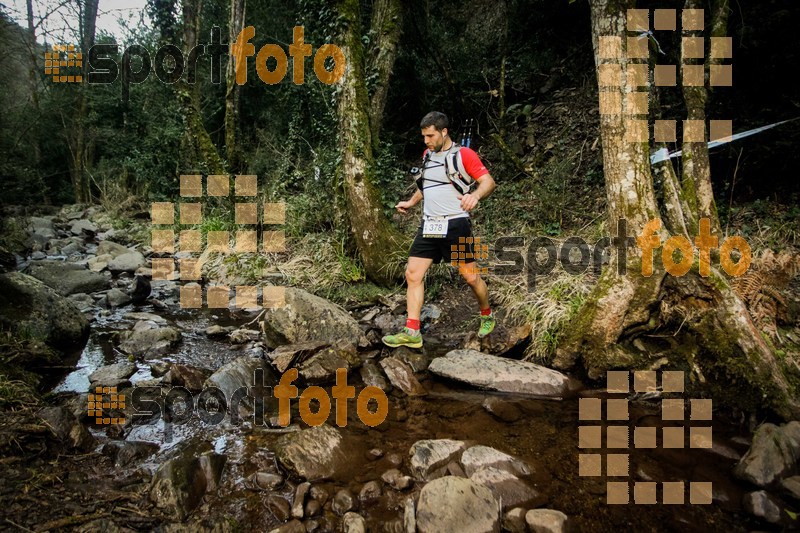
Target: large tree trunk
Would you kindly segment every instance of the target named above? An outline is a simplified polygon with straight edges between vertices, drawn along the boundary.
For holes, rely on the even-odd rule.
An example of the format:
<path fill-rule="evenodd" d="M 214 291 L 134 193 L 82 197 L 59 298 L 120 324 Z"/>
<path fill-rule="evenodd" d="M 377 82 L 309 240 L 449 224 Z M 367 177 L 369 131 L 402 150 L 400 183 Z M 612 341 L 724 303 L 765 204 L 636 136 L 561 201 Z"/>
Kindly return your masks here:
<path fill-rule="evenodd" d="M 370 117 L 370 104 L 364 79 L 364 52 L 361 39 L 360 12 L 358 0 L 339 0 L 338 10 L 344 25 L 341 48 L 347 61 L 344 75 L 339 82 L 340 86 L 337 95 L 337 109 L 344 190 L 347 213 L 352 234 L 367 275 L 377 283 L 388 283 L 396 280 L 401 270 L 401 255 L 406 252 L 401 237 L 383 214 L 380 198 L 375 182 Z"/>
<path fill-rule="evenodd" d="M 240 170 L 241 162 L 241 153 L 238 143 L 239 109 L 240 86 L 236 82 L 234 61 L 229 57 L 227 62 L 226 83 L 225 120 L 224 118 L 226 153 L 229 167 L 235 171 Z M 246 4 L 245 0 L 230 0 L 229 42 L 233 43 L 244 26 Z"/>
<path fill-rule="evenodd" d="M 226 170 L 217 150 L 206 129 L 200 112 L 199 97 L 199 86 L 196 80 L 194 84 L 189 84 L 187 80 L 194 79 L 195 65 L 193 61 L 189 61 L 190 52 L 198 44 L 198 35 L 200 24 L 200 9 L 202 4 L 201 0 L 182 0 L 183 14 L 183 54 L 188 66 L 183 77 L 175 84 L 178 98 L 182 111 L 186 131 L 183 144 L 186 148 L 184 155 L 183 168 L 185 172 L 206 172 L 210 174 L 225 174 Z"/>
<path fill-rule="evenodd" d="M 667 273 L 662 264 L 660 247 L 655 249 L 652 275 L 644 276 L 641 251 L 631 247 L 624 265 L 617 263 L 616 252 L 569 329 L 570 333 L 556 352 L 555 366 L 562 368 L 574 367 L 580 357 L 590 377 L 598 380 L 610 369 L 648 369 L 657 360 L 667 358 L 670 368 L 681 369 L 703 381 L 714 398 L 748 409 L 768 406 L 784 417 L 800 417 L 800 404 L 781 364 L 754 325 L 744 305 L 733 290 L 727 278 L 714 267 L 702 276 L 694 267 L 682 276 Z M 629 234 L 638 235 L 648 220 L 659 218 L 648 157 L 649 142 L 631 142 L 624 136 L 631 133 L 626 126 L 625 117 L 618 114 L 602 114 L 600 120 L 609 215 L 614 227 L 618 218 L 626 218 Z M 592 30 L 599 82 L 603 63 L 621 63 L 622 87 L 601 88 L 601 92 L 625 92 L 626 52 L 626 10 L 635 6 L 634 0 L 591 0 Z M 619 36 L 624 46 L 621 59 L 601 59 L 598 55 L 599 36 Z M 701 206 L 692 206 L 693 212 L 683 214 L 683 225 L 677 220 L 676 205 L 671 205 L 671 226 L 688 227 L 690 220 L 699 220 Z M 668 205 L 678 193 L 666 191 L 664 202 Z M 666 186 L 675 186 L 675 178 L 661 168 L 669 182 Z M 663 229 L 655 233 L 663 246 L 666 235 Z"/>
<path fill-rule="evenodd" d="M 397 49 L 402 27 L 402 12 L 400 0 L 376 0 L 373 7 L 371 26 L 374 40 L 371 44 L 371 53 L 367 72 L 376 73 L 376 79 L 371 98 L 370 107 L 370 124 L 373 149 L 377 150 L 379 146 L 379 136 L 388 93 L 390 75 L 396 58 Z"/>

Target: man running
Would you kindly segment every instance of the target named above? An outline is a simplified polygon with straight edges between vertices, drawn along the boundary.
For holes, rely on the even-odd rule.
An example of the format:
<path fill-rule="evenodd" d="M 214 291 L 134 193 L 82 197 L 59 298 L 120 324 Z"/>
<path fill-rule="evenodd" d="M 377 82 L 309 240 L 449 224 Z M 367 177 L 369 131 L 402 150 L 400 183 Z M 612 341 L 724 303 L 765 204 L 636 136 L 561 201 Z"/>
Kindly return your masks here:
<path fill-rule="evenodd" d="M 482 338 L 491 333 L 495 326 L 495 320 L 490 307 L 487 286 L 476 268 L 472 242 L 466 243 L 459 237 L 472 237 L 471 221 L 468 213 L 478 206 L 479 201 L 487 197 L 495 189 L 495 182 L 475 152 L 467 147 L 459 147 L 448 135 L 449 122 L 447 116 L 440 112 L 432 111 L 423 118 L 420 125 L 424 142 L 427 148 L 423 155 L 424 161 L 420 176 L 417 180 L 418 189 L 409 200 L 399 202 L 395 207 L 401 213 L 406 214 L 407 210 L 423 200 L 423 219 L 410 250 L 405 276 L 407 283 L 407 317 L 406 326 L 402 332 L 382 337 L 383 343 L 391 347 L 407 346 L 413 348 L 421 348 L 423 343 L 420 331 L 420 314 L 424 299 L 424 276 L 431 264 L 450 259 L 452 246 L 466 246 L 466 258 L 458 260 L 459 272 L 470 286 L 479 304 L 481 320 L 478 336 Z M 471 193 L 463 182 L 464 178 L 478 181 L 478 188 Z M 452 157 L 458 151 L 457 158 Z"/>

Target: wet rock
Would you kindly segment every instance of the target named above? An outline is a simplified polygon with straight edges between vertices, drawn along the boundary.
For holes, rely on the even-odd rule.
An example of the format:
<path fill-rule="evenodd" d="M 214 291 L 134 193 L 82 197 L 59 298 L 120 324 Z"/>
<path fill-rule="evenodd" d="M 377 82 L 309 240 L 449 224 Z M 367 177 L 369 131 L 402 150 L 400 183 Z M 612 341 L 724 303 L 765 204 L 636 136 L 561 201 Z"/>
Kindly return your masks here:
<path fill-rule="evenodd" d="M 781 516 L 781 508 L 768 493 L 762 490 L 745 494 L 743 501 L 743 505 L 746 511 L 755 516 L 763 519 L 770 523 L 776 523 L 780 522 Z"/>
<path fill-rule="evenodd" d="M 45 242 L 50 239 L 55 238 L 56 234 L 52 218 L 38 217 L 30 217 L 27 230 L 31 233 L 32 237 L 35 236 L 37 241 Z"/>
<path fill-rule="evenodd" d="M 146 303 L 151 294 L 152 290 L 149 280 L 144 275 L 136 275 L 132 284 L 129 290 L 129 294 L 134 305 L 142 305 Z"/>
<path fill-rule="evenodd" d="M 159 362 L 155 362 L 150 365 L 150 368 L 152 376 L 159 378 L 167 374 L 173 363 L 160 361 Z"/>
<path fill-rule="evenodd" d="M 369 502 L 378 499 L 382 494 L 381 485 L 376 481 L 370 481 L 363 485 L 363 486 L 359 493 L 359 500 L 362 502 Z"/>
<path fill-rule="evenodd" d="M 409 452 L 411 472 L 415 479 L 427 481 L 443 476 L 450 461 L 458 459 L 466 447 L 464 442 L 447 439 L 439 439 L 437 440 L 420 440 L 413 444 Z"/>
<path fill-rule="evenodd" d="M 313 384 L 320 384 L 335 381 L 337 370 L 340 369 L 350 370 L 350 362 L 340 355 L 338 351 L 333 348 L 325 348 L 297 366 L 299 374 L 306 382 Z"/>
<path fill-rule="evenodd" d="M 338 430 L 328 425 L 322 425 L 282 436 L 276 443 L 276 455 L 282 465 L 304 478 L 311 481 L 330 477 L 336 472 L 337 466 L 345 464 L 346 460 L 342 435 Z"/>
<path fill-rule="evenodd" d="M 454 350 L 441 357 L 434 359 L 428 370 L 438 375 L 466 383 L 481 388 L 503 392 L 529 394 L 538 396 L 561 397 L 569 390 L 569 380 L 564 374 L 532 363 L 499 358 L 471 350 Z"/>
<path fill-rule="evenodd" d="M 251 386 L 275 386 L 279 381 L 272 370 L 263 359 L 247 356 L 242 356 L 222 366 L 205 381 L 202 388 L 214 387 L 219 388 L 225 396 L 229 411 L 235 402 L 241 408 L 253 408 L 253 399 L 247 396 Z M 274 412 L 270 410 L 266 410 L 268 406 L 265 406 L 265 412 Z"/>
<path fill-rule="evenodd" d="M 529 475 L 531 472 L 530 468 L 521 460 L 490 447 L 479 445 L 467 449 L 461 456 L 461 463 L 467 476 L 471 476 L 477 471 L 482 468 L 491 467 L 508 472 L 514 475 Z"/>
<path fill-rule="evenodd" d="M 386 456 L 386 460 L 393 466 L 398 467 L 403 464 L 403 458 L 400 454 L 394 453 L 392 453 Z"/>
<path fill-rule="evenodd" d="M 181 364 L 172 364 L 165 376 L 164 374 L 163 382 L 177 386 L 182 386 L 192 392 L 198 392 L 202 390 L 205 381 L 211 373 L 209 370 L 203 369 Z"/>
<path fill-rule="evenodd" d="M 85 312 L 93 310 L 94 306 L 94 299 L 90 295 L 83 293 L 79 293 L 68 296 L 67 299 L 73 303 L 81 312 Z"/>
<path fill-rule="evenodd" d="M 158 444 L 142 441 L 112 441 L 106 443 L 102 449 L 102 453 L 113 458 L 117 467 L 124 467 L 146 458 L 155 453 L 159 448 Z"/>
<path fill-rule="evenodd" d="M 107 304 L 107 306 L 112 308 L 121 307 L 130 303 L 131 299 L 129 295 L 117 288 L 111 288 L 106 294 L 105 301 Z"/>
<path fill-rule="evenodd" d="M 500 503 L 489 489 L 467 479 L 448 476 L 431 481 L 422 488 L 417 506 L 416 524 L 419 531 L 425 532 L 444 531 L 457 531 L 461 533 L 500 532 Z"/>
<path fill-rule="evenodd" d="M 71 224 L 70 228 L 70 232 L 74 235 L 79 236 L 83 234 L 84 232 L 88 234 L 93 235 L 97 232 L 97 226 L 88 220 L 82 219 L 80 220 L 76 220 Z"/>
<path fill-rule="evenodd" d="M 328 502 L 328 498 L 330 498 L 329 492 L 321 487 L 316 486 L 311 488 L 308 492 L 311 496 L 313 498 L 318 501 L 320 505 L 324 506 Z"/>
<path fill-rule="evenodd" d="M 793 498 L 800 501 L 800 476 L 793 476 L 785 479 L 781 482 L 781 487 L 788 494 Z"/>
<path fill-rule="evenodd" d="M 65 256 L 69 257 L 75 254 L 81 253 L 85 251 L 83 247 L 79 244 L 73 241 L 65 246 L 61 249 L 61 253 Z"/>
<path fill-rule="evenodd" d="M 526 522 L 530 531 L 534 533 L 563 533 L 566 521 L 568 517 L 560 511 L 548 509 L 536 509 L 528 511 L 525 517 Z"/>
<path fill-rule="evenodd" d="M 348 512 L 343 516 L 342 523 L 342 529 L 344 533 L 366 533 L 366 523 L 363 517 L 356 513 L 352 512 Z"/>
<path fill-rule="evenodd" d="M 298 343 L 280 346 L 267 356 L 278 372 L 283 373 L 289 368 L 303 362 L 307 359 L 321 350 L 330 346 L 329 343 L 322 341 L 310 341 L 308 342 Z"/>
<path fill-rule="evenodd" d="M 341 516 L 355 508 L 355 497 L 348 489 L 340 489 L 334 496 L 332 503 L 332 510 L 337 514 Z"/>
<path fill-rule="evenodd" d="M 23 332 L 30 337 L 42 342 L 57 352 L 83 347 L 88 337 L 89 324 L 86 318 L 74 304 L 37 279 L 19 272 L 0 274 L 0 329 L 16 334 Z M 40 362 L 32 360 L 27 363 L 28 369 L 34 371 Z"/>
<path fill-rule="evenodd" d="M 232 344 L 245 344 L 249 342 L 258 340 L 260 337 L 260 333 L 256 330 L 248 329 L 244 328 L 240 328 L 233 331 L 229 334 L 229 339 Z"/>
<path fill-rule="evenodd" d="M 108 289 L 110 285 L 109 281 L 105 276 L 89 270 L 83 265 L 58 261 L 43 260 L 41 261 L 32 261 L 26 271 L 29 275 L 41 281 L 63 296 L 80 293 L 91 293 Z"/>
<path fill-rule="evenodd" d="M 159 326 L 154 321 L 138 321 L 132 330 L 121 333 L 119 348 L 126 353 L 147 358 L 157 357 L 171 351 L 182 339 L 181 333 L 176 329 L 170 326 Z"/>
<path fill-rule="evenodd" d="M 520 507 L 509 510 L 504 514 L 502 522 L 502 530 L 511 533 L 527 533 L 527 526 L 525 518 L 526 510 Z"/>
<path fill-rule="evenodd" d="M 146 262 L 144 257 L 139 251 L 128 251 L 128 252 L 120 254 L 114 257 L 108 263 L 108 268 L 113 274 L 117 274 L 124 272 L 134 273 L 139 268 L 145 265 Z"/>
<path fill-rule="evenodd" d="M 429 367 L 431 360 L 429 356 L 418 350 L 413 350 L 403 346 L 401 346 L 393 351 L 393 357 L 407 364 L 415 373 L 424 372 Z"/>
<path fill-rule="evenodd" d="M 485 399 L 482 405 L 485 410 L 500 420 L 509 423 L 514 422 L 520 419 L 523 414 L 517 406 L 509 402 L 496 397 L 490 396 Z"/>
<path fill-rule="evenodd" d="M 458 477 L 464 477 L 464 478 L 468 477 L 459 463 L 455 461 L 451 461 L 447 466 L 447 474 Z"/>
<path fill-rule="evenodd" d="M 284 481 L 282 476 L 277 474 L 264 472 L 257 472 L 248 477 L 249 485 L 256 490 L 273 490 L 280 486 Z"/>
<path fill-rule="evenodd" d="M 494 355 L 502 355 L 516 347 L 527 341 L 531 334 L 532 329 L 530 325 L 526 325 L 515 327 L 506 327 L 501 323 L 498 324 L 494 331 L 486 337 L 481 339 L 477 337 L 477 332 L 473 331 L 466 335 L 463 344 L 463 348 L 482 352 Z"/>
<path fill-rule="evenodd" d="M 206 477 L 201 467 L 199 458 L 190 453 L 184 453 L 163 463 L 156 472 L 151 483 L 150 494 L 150 499 L 157 507 L 178 520 L 183 520 L 200 504 L 207 487 Z"/>
<path fill-rule="evenodd" d="M 427 394 L 424 388 L 419 382 L 414 375 L 410 366 L 396 358 L 392 357 L 388 357 L 380 361 L 380 364 L 393 386 L 394 386 L 411 396 L 419 396 Z"/>
<path fill-rule="evenodd" d="M 105 254 L 88 259 L 87 264 L 90 271 L 95 272 L 101 272 L 106 269 L 108 265 L 108 261 L 112 259 L 112 255 Z"/>
<path fill-rule="evenodd" d="M 405 499 L 403 521 L 404 529 L 405 533 L 416 533 L 417 529 L 416 524 L 416 507 L 414 499 L 411 497 Z"/>
<path fill-rule="evenodd" d="M 137 370 L 136 364 L 131 362 L 121 362 L 114 364 L 100 367 L 89 375 L 89 379 L 92 388 L 99 386 L 117 387 L 120 389 L 131 385 L 129 379 Z"/>
<path fill-rule="evenodd" d="M 762 424 L 756 431 L 750 448 L 734 469 L 734 475 L 739 478 L 750 482 L 760 487 L 764 487 L 784 477 L 796 469 L 796 459 L 800 454 L 800 422 L 794 421 L 779 427 L 769 423 Z"/>
<path fill-rule="evenodd" d="M 378 448 L 373 448 L 368 451 L 367 454 L 368 459 L 372 460 L 376 460 L 382 458 L 384 455 L 384 451 Z"/>
<path fill-rule="evenodd" d="M 322 511 L 322 504 L 316 500 L 311 499 L 305 504 L 304 511 L 304 515 L 307 517 L 312 517 L 319 516 Z"/>
<path fill-rule="evenodd" d="M 108 240 L 103 240 L 98 245 L 96 253 L 98 257 L 105 255 L 110 255 L 109 259 L 113 259 L 120 255 L 131 252 L 131 250 L 124 246 L 115 242 Z"/>
<path fill-rule="evenodd" d="M 291 507 L 288 501 L 284 498 L 275 494 L 269 494 L 266 504 L 268 509 L 278 521 L 284 522 L 290 518 L 291 518 Z"/>
<path fill-rule="evenodd" d="M 236 328 L 230 327 L 225 327 L 218 325 L 213 325 L 204 330 L 207 337 L 214 338 L 218 338 L 227 336 L 231 332 Z"/>
<path fill-rule="evenodd" d="M 70 448 L 84 451 L 90 449 L 94 446 L 95 440 L 88 431 L 65 406 L 57 406 L 55 407 L 46 407 L 41 409 L 37 412 L 37 416 L 42 419 L 52 434 L 63 443 Z"/>
<path fill-rule="evenodd" d="M 507 509 L 533 502 L 541 498 L 539 493 L 527 485 L 514 475 L 506 471 L 491 467 L 485 467 L 478 470 L 471 475 L 469 479 L 490 489 L 502 503 L 503 509 Z"/>
<path fill-rule="evenodd" d="M 310 483 L 306 482 L 301 482 L 296 488 L 291 509 L 292 516 L 296 518 L 304 518 L 304 509 L 305 499 L 310 487 Z"/>
<path fill-rule="evenodd" d="M 413 480 L 408 476 L 403 475 L 398 469 L 390 469 L 382 474 L 381 479 L 387 484 L 393 488 L 400 491 L 405 490 L 413 484 Z"/>
<path fill-rule="evenodd" d="M 360 370 L 360 373 L 365 386 L 372 386 L 377 387 L 384 391 L 390 391 L 391 386 L 383 374 L 378 364 L 371 360 L 365 361 Z"/>
<path fill-rule="evenodd" d="M 219 487 L 224 467 L 227 461 L 227 456 L 213 452 L 209 450 L 202 453 L 199 458 L 200 467 L 206 479 L 207 485 L 207 491 L 216 491 Z"/>
<path fill-rule="evenodd" d="M 286 344 L 317 340 L 329 342 L 341 339 L 357 344 L 361 335 L 361 331 L 356 320 L 341 307 L 329 301 L 297 288 L 287 287 L 285 291 L 285 306 L 267 309 L 261 323 L 264 334 L 265 344 L 271 348 Z"/>
<path fill-rule="evenodd" d="M 168 324 L 167 320 L 163 317 L 153 313 L 143 312 L 128 312 L 123 315 L 123 318 L 127 320 L 140 321 L 148 321 L 152 322 L 157 325 L 162 326 Z"/>

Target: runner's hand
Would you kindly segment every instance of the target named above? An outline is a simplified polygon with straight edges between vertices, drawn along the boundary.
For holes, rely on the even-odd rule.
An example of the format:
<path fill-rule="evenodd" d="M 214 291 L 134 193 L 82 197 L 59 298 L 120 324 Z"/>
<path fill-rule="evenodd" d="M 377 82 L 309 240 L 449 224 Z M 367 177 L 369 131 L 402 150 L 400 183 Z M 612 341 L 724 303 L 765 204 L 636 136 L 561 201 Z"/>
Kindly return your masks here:
<path fill-rule="evenodd" d="M 458 197 L 461 201 L 461 208 L 465 211 L 469 212 L 477 207 L 479 201 L 478 197 L 470 193 L 463 195 L 458 195 Z"/>
<path fill-rule="evenodd" d="M 401 201 L 395 205 L 395 209 L 396 208 L 398 212 L 403 214 L 407 213 L 407 209 L 409 209 L 415 205 L 408 201 Z"/>

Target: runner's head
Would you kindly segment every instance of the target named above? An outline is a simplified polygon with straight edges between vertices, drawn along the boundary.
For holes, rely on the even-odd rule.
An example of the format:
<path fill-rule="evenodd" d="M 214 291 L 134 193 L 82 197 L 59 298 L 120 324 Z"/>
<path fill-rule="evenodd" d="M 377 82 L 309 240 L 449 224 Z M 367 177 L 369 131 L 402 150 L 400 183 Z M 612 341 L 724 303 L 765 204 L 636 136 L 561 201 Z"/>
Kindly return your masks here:
<path fill-rule="evenodd" d="M 424 116 L 420 124 L 424 143 L 428 149 L 434 152 L 440 151 L 445 143 L 448 135 L 449 121 L 446 115 L 440 112 L 433 111 Z"/>

